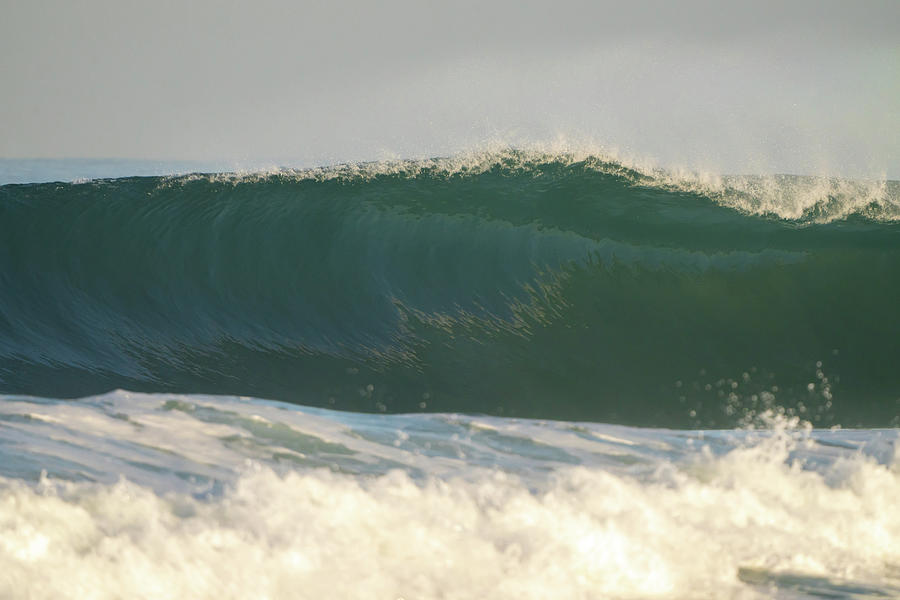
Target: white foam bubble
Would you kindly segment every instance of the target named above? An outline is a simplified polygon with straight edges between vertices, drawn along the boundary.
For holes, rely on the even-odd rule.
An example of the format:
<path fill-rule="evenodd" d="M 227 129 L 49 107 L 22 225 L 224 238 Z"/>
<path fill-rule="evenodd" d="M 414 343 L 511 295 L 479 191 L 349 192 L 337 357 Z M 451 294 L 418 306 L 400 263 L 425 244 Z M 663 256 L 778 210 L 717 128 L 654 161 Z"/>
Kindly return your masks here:
<path fill-rule="evenodd" d="M 851 581 L 897 592 L 900 557 L 900 515 L 894 502 L 900 493 L 900 476 L 889 468 L 864 459 L 847 460 L 825 475 L 786 465 L 768 446 L 757 446 L 698 463 L 690 470 L 664 468 L 654 480 L 644 481 L 585 467 L 563 470 L 538 491 L 501 472 L 472 481 L 463 479 L 415 481 L 400 470 L 365 479 L 321 470 L 277 475 L 269 468 L 250 469 L 222 497 L 203 501 L 184 494 L 161 495 L 126 481 L 110 484 L 42 482 L 37 488 L 3 480 L 0 506 L 0 596 L 39 598 L 189 597 L 244 598 L 409 598 L 766 597 L 769 588 L 756 589 L 738 577 L 742 573 L 797 574 L 822 581 Z"/>
<path fill-rule="evenodd" d="M 3 460 L 25 454 L 51 465 L 69 448 L 70 470 L 57 466 L 58 476 L 0 478 L 0 597 L 7 598 L 484 598 L 811 597 L 850 590 L 891 595 L 900 594 L 900 468 L 896 431 L 815 431 L 795 418 L 771 414 L 768 429 L 739 432 L 677 432 L 613 426 L 443 415 L 363 415 L 297 408 L 255 400 L 198 396 L 159 396 L 118 392 L 74 403 L 8 397 L 0 405 L 4 439 L 0 451 Z"/>

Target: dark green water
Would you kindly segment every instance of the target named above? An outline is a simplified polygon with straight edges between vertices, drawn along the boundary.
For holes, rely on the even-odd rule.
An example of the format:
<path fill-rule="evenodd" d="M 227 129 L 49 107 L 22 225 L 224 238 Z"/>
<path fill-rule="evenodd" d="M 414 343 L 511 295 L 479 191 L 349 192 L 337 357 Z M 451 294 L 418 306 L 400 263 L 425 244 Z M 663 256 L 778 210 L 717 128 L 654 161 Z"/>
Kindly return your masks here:
<path fill-rule="evenodd" d="M 879 201 L 861 201 L 832 219 L 852 198 L 825 195 L 796 218 L 783 219 L 747 190 L 731 198 L 673 187 L 615 164 L 554 158 L 521 161 L 511 154 L 479 169 L 455 171 L 426 163 L 397 170 L 367 168 L 243 177 L 128 178 L 73 184 L 6 185 L 0 192 L 0 393 L 74 398 L 113 389 L 249 395 L 356 411 L 454 411 L 676 427 L 733 426 L 749 411 L 783 405 L 818 425 L 896 426 L 900 401 L 900 222 L 878 217 L 897 194 L 897 183 L 889 182 Z M 728 208 L 739 201 L 759 214 Z M 801 179 L 780 178 L 784 190 Z"/>

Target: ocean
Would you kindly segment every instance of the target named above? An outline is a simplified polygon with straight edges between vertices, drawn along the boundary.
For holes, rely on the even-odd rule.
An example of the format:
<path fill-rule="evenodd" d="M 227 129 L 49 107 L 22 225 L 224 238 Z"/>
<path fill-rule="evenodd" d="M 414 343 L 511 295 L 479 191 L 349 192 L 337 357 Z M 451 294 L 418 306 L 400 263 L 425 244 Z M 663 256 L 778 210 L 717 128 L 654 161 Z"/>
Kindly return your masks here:
<path fill-rule="evenodd" d="M 649 167 L 597 153 L 553 152 L 508 148 L 429 159 L 352 163 L 308 168 L 171 174 L 171 165 L 102 164 L 92 179 L 81 163 L 56 163 L 40 184 L 41 163 L 5 167 L 0 207 L 0 598 L 900 598 L 900 310 L 900 182 L 787 175 L 717 175 Z"/>

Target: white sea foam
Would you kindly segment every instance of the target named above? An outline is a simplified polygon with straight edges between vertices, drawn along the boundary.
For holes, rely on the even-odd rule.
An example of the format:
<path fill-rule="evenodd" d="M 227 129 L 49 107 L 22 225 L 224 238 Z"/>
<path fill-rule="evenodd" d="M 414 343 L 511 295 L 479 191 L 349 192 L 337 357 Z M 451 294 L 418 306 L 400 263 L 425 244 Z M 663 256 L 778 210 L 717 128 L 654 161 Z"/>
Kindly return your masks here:
<path fill-rule="evenodd" d="M 374 416 L 295 408 L 262 401 L 192 396 L 151 396 L 119 392 L 73 404 L 20 398 L 0 402 L 1 457 L 30 457 L 33 462 L 5 462 L 0 481 L 0 598 L 699 598 L 814 597 L 818 594 L 900 594 L 900 466 L 896 449 L 897 431 L 810 431 L 778 418 L 773 430 L 744 432 L 676 432 L 611 426 L 440 415 Z M 55 474 L 36 476 L 34 469 L 43 464 Z"/>
<path fill-rule="evenodd" d="M 383 598 L 765 597 L 769 591 L 745 584 L 746 573 L 801 576 L 825 586 L 844 580 L 892 593 L 900 591 L 897 568 L 900 563 L 900 519 L 895 502 L 900 490 L 899 474 L 867 460 L 846 461 L 825 475 L 786 466 L 769 448 L 753 448 L 695 465 L 692 472 L 664 467 L 656 481 L 644 482 L 585 467 L 564 470 L 538 492 L 502 472 L 477 480 L 413 480 L 400 470 L 368 479 L 317 471 L 279 476 L 267 467 L 249 471 L 220 498 L 202 501 L 185 494 L 160 495 L 132 483 L 55 485 L 45 480 L 36 488 L 6 481 L 0 497 L 0 596 L 37 598 L 134 597 L 159 598 Z M 840 485 L 827 480 L 840 475 Z"/>

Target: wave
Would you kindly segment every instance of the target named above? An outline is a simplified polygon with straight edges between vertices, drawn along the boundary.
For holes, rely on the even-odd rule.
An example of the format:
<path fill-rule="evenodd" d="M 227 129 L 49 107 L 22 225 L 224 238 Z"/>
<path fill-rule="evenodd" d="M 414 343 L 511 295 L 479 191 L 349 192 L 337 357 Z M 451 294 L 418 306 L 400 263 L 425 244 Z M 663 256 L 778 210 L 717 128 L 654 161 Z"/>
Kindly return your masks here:
<path fill-rule="evenodd" d="M 817 424 L 884 425 L 896 422 L 900 320 L 894 304 L 900 295 L 900 188 L 898 182 L 868 182 L 800 177 L 713 177 L 665 172 L 591 155 L 502 151 L 430 160 L 357 164 L 299 171 L 130 178 L 0 186 L 0 392 L 71 398 L 116 389 L 249 395 L 356 411 L 450 411 L 681 427 L 730 426 L 779 403 Z"/>

